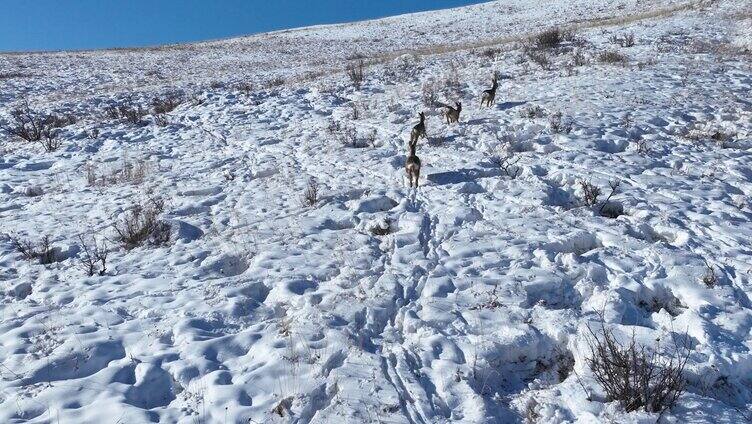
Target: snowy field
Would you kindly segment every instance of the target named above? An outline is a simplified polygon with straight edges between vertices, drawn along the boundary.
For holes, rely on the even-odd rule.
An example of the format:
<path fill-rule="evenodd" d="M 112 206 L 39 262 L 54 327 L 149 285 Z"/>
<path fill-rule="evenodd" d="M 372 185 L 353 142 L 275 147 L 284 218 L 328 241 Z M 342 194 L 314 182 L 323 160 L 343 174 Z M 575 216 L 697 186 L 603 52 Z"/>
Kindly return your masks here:
<path fill-rule="evenodd" d="M 34 112 L 74 117 L 57 130 L 56 149 L 0 134 L 0 423 L 656 423 L 751 423 L 752 419 L 752 8 L 746 1 L 501 0 L 464 8 L 180 46 L 126 50 L 0 55 L 0 122 L 11 126 L 13 111 L 27 103 Z M 593 337 L 603 325 L 626 346 L 631 338 L 666 359 L 688 354 L 683 372 L 687 387 L 671 409 L 662 412 L 630 411 L 608 397 L 591 368 Z M 408 189 L 404 167 L 410 133 L 421 111 L 427 112 L 427 139 L 419 139 L 420 188 Z M 126 246 L 117 233 L 152 212 L 156 221 L 148 241 Z M 530 36 L 557 25 L 569 36 L 552 48 L 524 48 Z M 495 105 L 481 109 L 479 100 L 495 72 L 500 76 Z M 447 125 L 437 102 L 464 104 L 459 123 Z M 165 113 L 153 113 L 153 98 L 179 97 L 180 105 Z M 89 276 L 85 258 L 106 253 L 106 268 L 96 261 Z M 362 85 L 351 81 L 361 59 L 364 64 Z M 586 191 L 596 186 L 602 193 L 589 205 Z"/>

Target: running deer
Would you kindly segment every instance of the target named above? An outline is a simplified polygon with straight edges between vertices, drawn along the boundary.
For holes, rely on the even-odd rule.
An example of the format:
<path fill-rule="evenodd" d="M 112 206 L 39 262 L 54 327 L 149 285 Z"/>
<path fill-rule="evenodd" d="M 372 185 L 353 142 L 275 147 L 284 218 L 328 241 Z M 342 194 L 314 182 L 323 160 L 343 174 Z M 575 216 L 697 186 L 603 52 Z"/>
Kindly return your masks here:
<path fill-rule="evenodd" d="M 456 108 L 446 104 L 440 103 L 438 104 L 446 109 L 444 115 L 448 124 L 455 123 L 459 122 L 460 114 L 462 110 L 462 104 L 459 102 L 455 102 Z"/>
<path fill-rule="evenodd" d="M 420 137 L 427 138 L 426 132 L 425 121 L 425 114 L 422 112 L 419 113 L 420 119 L 420 123 L 414 126 L 411 133 L 410 144 L 411 146 L 416 145 L 418 140 Z"/>
<path fill-rule="evenodd" d="M 492 80 L 492 89 L 484 90 L 482 95 L 481 106 L 482 108 L 486 104 L 489 108 L 495 101 L 496 93 L 498 86 L 498 82 L 497 77 L 495 74 Z"/>
<path fill-rule="evenodd" d="M 417 188 L 419 180 L 420 173 L 421 163 L 420 159 L 416 156 L 417 138 L 415 142 L 411 141 L 409 145 L 409 154 L 406 159 L 405 168 L 409 182 L 409 186 Z"/>

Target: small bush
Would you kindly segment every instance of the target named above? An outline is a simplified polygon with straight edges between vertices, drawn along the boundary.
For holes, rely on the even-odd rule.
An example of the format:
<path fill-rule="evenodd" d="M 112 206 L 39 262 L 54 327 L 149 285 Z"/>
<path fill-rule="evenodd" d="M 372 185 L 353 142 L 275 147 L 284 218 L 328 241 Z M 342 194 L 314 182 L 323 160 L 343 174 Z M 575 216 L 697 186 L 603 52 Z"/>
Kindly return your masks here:
<path fill-rule="evenodd" d="M 363 60 L 360 60 L 355 63 L 348 63 L 346 67 L 346 73 L 353 85 L 356 89 L 360 89 L 365 78 L 365 64 Z"/>
<path fill-rule="evenodd" d="M 312 178 L 310 178 L 303 194 L 303 204 L 306 206 L 312 207 L 316 206 L 319 201 L 319 184 Z"/>
<path fill-rule="evenodd" d="M 559 47 L 564 40 L 562 31 L 558 28 L 551 28 L 536 35 L 530 40 L 533 47 L 540 49 L 553 49 Z"/>
<path fill-rule="evenodd" d="M 35 260 L 39 260 L 39 263 L 45 265 L 56 262 L 56 251 L 52 244 L 49 236 L 46 235 L 36 244 L 27 239 L 22 239 L 15 236 L 11 236 L 10 239 L 17 251 L 21 253 L 26 260 L 30 261 Z"/>
<path fill-rule="evenodd" d="M 82 235 L 79 235 L 79 241 L 81 245 L 81 253 L 79 258 L 81 268 L 86 272 L 88 276 L 93 276 L 97 273 L 101 276 L 105 275 L 107 271 L 106 267 L 107 265 L 108 248 L 105 240 L 99 241 L 93 236 L 87 238 Z"/>
<path fill-rule="evenodd" d="M 150 113 L 141 106 L 134 103 L 130 98 L 117 105 L 113 105 L 105 108 L 105 116 L 116 121 L 122 119 L 131 124 L 141 126 L 145 124 L 143 118 Z"/>
<path fill-rule="evenodd" d="M 338 123 L 339 128 L 335 134 L 337 139 L 343 146 L 355 148 L 359 147 L 359 142 L 357 129 L 353 126 L 349 125 L 342 125 Z"/>
<path fill-rule="evenodd" d="M 95 128 L 85 132 L 86 137 L 91 140 L 95 140 L 99 138 L 100 133 L 99 129 Z"/>
<path fill-rule="evenodd" d="M 24 102 L 23 105 L 11 111 L 11 122 L 3 124 L 0 128 L 7 133 L 29 142 L 39 142 L 47 152 L 52 152 L 58 149 L 62 145 L 62 141 L 59 138 L 59 128 L 71 125 L 76 122 L 76 118 L 72 115 L 57 115 L 53 114 L 45 115 L 37 112 L 31 109 L 28 103 Z"/>
<path fill-rule="evenodd" d="M 706 271 L 702 278 L 702 282 L 706 287 L 711 288 L 715 287 L 718 283 L 719 279 L 717 275 L 713 266 L 712 267 L 706 259 L 705 262 Z"/>
<path fill-rule="evenodd" d="M 667 359 L 658 355 L 657 349 L 652 350 L 637 343 L 633 334 L 631 339 L 625 346 L 618 342 L 611 331 L 602 324 L 598 335 L 588 325 L 590 354 L 586 361 L 596 380 L 603 388 L 609 401 L 618 401 L 627 413 L 641 409 L 653 413 L 662 413 L 671 408 L 685 389 L 684 369 L 689 357 L 690 350 L 685 347 L 683 353 L 677 345 L 673 355 Z"/>
<path fill-rule="evenodd" d="M 573 65 L 577 67 L 584 66 L 588 64 L 588 61 L 581 49 L 577 49 L 574 51 L 573 58 Z"/>
<path fill-rule="evenodd" d="M 552 134 L 568 134 L 572 131 L 573 125 L 571 121 L 567 119 L 563 119 L 563 114 L 558 111 L 549 116 L 549 127 Z"/>
<path fill-rule="evenodd" d="M 610 202 L 611 198 L 616 194 L 620 185 L 620 181 L 610 181 L 609 184 L 611 191 L 605 200 L 601 204 L 601 205 L 597 212 L 602 216 L 608 217 L 613 219 L 617 218 L 624 213 L 623 208 L 620 204 Z M 595 207 L 599 202 L 599 198 L 602 193 L 601 189 L 589 181 L 583 181 L 585 180 L 579 182 L 582 193 L 581 200 L 587 207 Z"/>
<path fill-rule="evenodd" d="M 87 164 L 85 169 L 86 173 L 87 185 L 91 187 L 104 187 L 116 184 L 139 184 L 144 182 L 151 171 L 151 164 L 145 160 L 138 160 L 134 162 L 129 159 L 128 155 L 124 153 L 119 167 L 112 170 L 100 171 L 97 165 L 93 163 Z"/>
<path fill-rule="evenodd" d="M 248 82 L 241 82 L 236 85 L 236 89 L 245 95 L 249 95 L 254 92 L 254 87 L 252 83 Z"/>
<path fill-rule="evenodd" d="M 444 81 L 445 85 L 445 89 L 444 91 L 448 96 L 461 99 L 464 95 L 464 92 L 458 66 L 455 62 L 451 62 L 449 71 L 446 76 Z"/>
<path fill-rule="evenodd" d="M 598 58 L 599 62 L 607 64 L 625 64 L 629 62 L 629 58 L 625 55 L 618 52 L 609 50 L 610 51 L 606 51 L 599 53 Z"/>
<path fill-rule="evenodd" d="M 480 54 L 479 55 L 490 60 L 494 60 L 502 51 L 501 49 L 497 48 L 487 48 L 478 53 Z"/>
<path fill-rule="evenodd" d="M 117 241 L 121 242 L 126 249 L 131 249 L 142 245 L 146 243 L 156 246 L 166 244 L 170 239 L 170 228 L 168 224 L 160 220 L 159 217 L 164 210 L 165 204 L 164 200 L 159 198 L 150 198 L 143 204 L 136 204 L 117 222 L 113 226 L 116 233 Z"/>
<path fill-rule="evenodd" d="M 526 49 L 525 53 L 529 60 L 541 67 L 541 69 L 546 70 L 552 70 L 553 66 L 550 58 L 545 52 L 537 50 L 530 49 Z"/>
<path fill-rule="evenodd" d="M 152 110 L 155 115 L 160 114 L 166 114 L 171 112 L 184 102 L 182 96 L 175 94 L 171 94 L 164 97 L 156 97 L 152 99 Z"/>
<path fill-rule="evenodd" d="M 516 158 L 513 155 L 509 154 L 504 156 L 498 155 L 492 156 L 489 160 L 493 165 L 497 167 L 508 177 L 512 179 L 516 179 L 520 174 L 522 170 L 522 168 L 516 164 L 520 161 L 520 157 Z"/>
<path fill-rule="evenodd" d="M 522 118 L 533 119 L 545 117 L 546 115 L 545 111 L 541 107 L 537 105 L 529 105 L 520 111 L 520 117 Z"/>
<path fill-rule="evenodd" d="M 579 182 L 582 193 L 582 200 L 584 204 L 590 207 L 594 206 L 598 203 L 598 199 L 601 194 L 601 189 L 593 184 L 589 181 L 583 181 L 585 180 Z"/>
<path fill-rule="evenodd" d="M 279 87 L 285 85 L 286 81 L 283 77 L 279 76 L 277 76 L 267 81 L 263 86 L 267 89 L 271 89 Z"/>
<path fill-rule="evenodd" d="M 635 36 L 633 32 L 630 32 L 620 37 L 616 35 L 612 35 L 609 39 L 611 43 L 625 48 L 629 47 L 633 47 L 635 44 Z"/>
<path fill-rule="evenodd" d="M 436 106 L 438 99 L 438 92 L 436 84 L 432 82 L 427 82 L 422 85 L 421 96 L 422 102 L 425 107 L 432 108 Z"/>

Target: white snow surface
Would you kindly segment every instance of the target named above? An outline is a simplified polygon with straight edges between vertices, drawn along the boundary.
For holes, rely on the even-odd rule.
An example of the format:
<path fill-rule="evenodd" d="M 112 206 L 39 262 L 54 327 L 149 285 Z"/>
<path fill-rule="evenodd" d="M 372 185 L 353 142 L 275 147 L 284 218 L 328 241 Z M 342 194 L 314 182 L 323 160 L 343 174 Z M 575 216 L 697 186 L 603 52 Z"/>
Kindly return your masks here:
<path fill-rule="evenodd" d="M 25 99 L 38 111 L 76 114 L 78 122 L 61 129 L 62 148 L 48 154 L 38 145 L 0 134 L 0 423 L 11 423 L 545 423 L 741 423 L 752 419 L 752 224 L 750 5 L 743 1 L 501 0 L 468 7 L 348 24 L 315 27 L 212 42 L 144 49 L 0 55 L 0 121 Z M 669 356 L 680 342 L 689 346 L 686 393 L 663 415 L 639 411 L 628 413 L 607 399 L 588 368 L 588 329 L 602 321 L 619 336 L 634 339 Z M 136 205 L 156 196 L 167 201 L 161 219 L 170 226 L 171 241 L 161 246 L 121 247 L 112 226 Z M 189 99 L 168 114 L 166 127 L 147 115 L 143 126 L 105 117 L 104 107 L 129 99 L 142 106 L 170 91 Z M 550 53 L 549 71 L 525 59 L 520 40 L 553 25 L 577 29 L 577 39 Z M 411 129 L 420 111 L 426 111 L 428 140 L 420 139 L 421 187 L 408 189 L 403 166 Z M 86 276 L 80 235 L 108 241 L 107 273 Z M 37 240 L 49 235 L 57 261 L 47 265 L 23 257 L 12 240 Z M 438 101 L 464 103 L 460 123 L 450 125 L 423 98 L 430 86 L 438 87 Z M 343 70 L 349 58 L 366 58 L 365 83 L 356 89 Z M 143 172 L 143 179 L 89 183 L 87 175 L 122 175 L 124 163 Z M 480 96 L 495 71 L 502 74 L 495 106 L 480 109 Z M 581 201 L 583 180 L 602 188 L 601 203 L 589 208 Z M 627 64 L 600 63 L 598 56 L 609 49 L 628 56 Z M 302 196 L 312 178 L 319 184 L 319 201 L 311 207 Z M 634 32 L 635 46 L 621 48 L 610 39 Z M 555 132 L 550 125 L 558 111 L 571 131 Z M 495 163 L 498 157 L 513 157 L 509 176 Z M 718 279 L 713 287 L 702 283 L 709 265 Z M 621 185 L 604 209 L 600 207 L 617 180 Z M 356 134 L 358 148 L 342 142 L 346 132 Z M 571 67 L 577 50 L 588 63 Z"/>

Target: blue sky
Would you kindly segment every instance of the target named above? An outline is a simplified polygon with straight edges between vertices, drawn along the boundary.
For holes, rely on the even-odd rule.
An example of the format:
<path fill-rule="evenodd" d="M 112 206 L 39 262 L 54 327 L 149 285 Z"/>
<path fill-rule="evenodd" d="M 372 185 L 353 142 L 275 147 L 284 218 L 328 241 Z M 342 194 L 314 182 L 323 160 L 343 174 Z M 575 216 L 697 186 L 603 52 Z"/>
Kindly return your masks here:
<path fill-rule="evenodd" d="M 424 10 L 438 9 L 482 2 L 470 0 L 2 0 L 0 19 L 0 51 L 56 50 L 140 46 L 213 39 L 316 24 L 344 22 Z"/>

